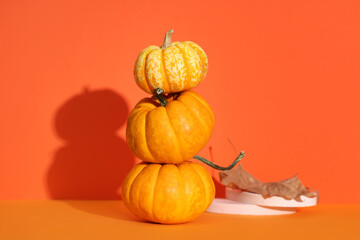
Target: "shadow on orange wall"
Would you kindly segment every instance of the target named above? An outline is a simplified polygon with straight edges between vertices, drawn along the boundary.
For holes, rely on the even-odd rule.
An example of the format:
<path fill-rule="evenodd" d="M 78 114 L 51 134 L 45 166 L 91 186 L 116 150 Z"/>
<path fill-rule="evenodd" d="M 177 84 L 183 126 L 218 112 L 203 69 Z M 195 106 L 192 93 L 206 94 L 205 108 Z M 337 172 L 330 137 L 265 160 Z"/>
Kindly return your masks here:
<path fill-rule="evenodd" d="M 47 183 L 49 194 L 52 199 L 120 199 L 119 190 L 123 180 L 134 164 L 135 160 L 124 139 L 115 134 L 117 130 L 125 125 L 129 110 L 124 98 L 117 93 L 109 89 L 95 90 L 88 90 L 86 87 L 82 93 L 74 96 L 65 102 L 57 111 L 55 115 L 55 129 L 58 136 L 62 139 L 66 141 L 65 145 L 56 150 L 52 163 L 47 173 Z"/>
<path fill-rule="evenodd" d="M 215 177 L 213 177 L 214 185 L 215 185 L 216 193 L 215 197 L 218 198 L 225 198 L 225 186 L 218 181 Z"/>

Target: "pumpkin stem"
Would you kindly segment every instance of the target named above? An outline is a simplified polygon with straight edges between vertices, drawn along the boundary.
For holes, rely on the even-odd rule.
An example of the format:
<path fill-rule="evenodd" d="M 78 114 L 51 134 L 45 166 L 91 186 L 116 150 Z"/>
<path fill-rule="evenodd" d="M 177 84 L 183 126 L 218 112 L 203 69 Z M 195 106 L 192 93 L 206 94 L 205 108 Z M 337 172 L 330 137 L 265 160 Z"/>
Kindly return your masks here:
<path fill-rule="evenodd" d="M 232 164 L 227 167 L 223 167 L 219 166 L 208 160 L 204 158 L 197 155 L 196 155 L 192 158 L 199 160 L 215 169 L 223 171 L 225 170 L 229 170 L 231 169 L 244 157 L 245 153 L 246 152 L 241 151 L 239 155 L 237 157 L 233 162 Z"/>
<path fill-rule="evenodd" d="M 161 105 L 161 106 L 165 107 L 168 103 L 168 101 L 166 101 L 163 95 L 164 94 L 164 90 L 160 88 L 155 88 L 153 92 L 156 97 L 159 101 Z"/>
<path fill-rule="evenodd" d="M 168 31 L 165 36 L 163 44 L 161 48 L 164 49 L 170 46 L 171 45 L 172 35 L 174 31 L 173 29 L 172 29 Z"/>

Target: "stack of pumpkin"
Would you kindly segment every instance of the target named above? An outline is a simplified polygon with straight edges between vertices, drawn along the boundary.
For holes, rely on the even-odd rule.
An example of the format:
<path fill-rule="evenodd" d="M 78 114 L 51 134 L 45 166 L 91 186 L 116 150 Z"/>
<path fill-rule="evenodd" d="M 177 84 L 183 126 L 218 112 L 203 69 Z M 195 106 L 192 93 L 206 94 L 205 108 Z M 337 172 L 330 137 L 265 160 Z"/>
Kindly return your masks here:
<path fill-rule="evenodd" d="M 139 217 L 152 222 L 171 224 L 187 222 L 196 218 L 208 208 L 215 196 L 215 188 L 211 176 L 201 164 L 187 161 L 193 158 L 200 160 L 213 167 L 222 170 L 231 168 L 243 157 L 243 153 L 227 168 L 222 168 L 196 155 L 207 143 L 211 135 L 214 125 L 214 117 L 211 107 L 200 95 L 191 90 L 205 79 L 208 67 L 208 61 L 205 52 L 196 44 L 190 41 L 182 42 L 171 42 L 172 29 L 165 36 L 164 44 L 160 47 L 156 46 L 149 46 L 141 52 L 136 61 L 134 73 L 137 85 L 146 92 L 154 96 L 142 99 L 131 112 L 127 122 L 126 137 L 127 143 L 132 151 L 142 162 L 134 166 L 125 179 L 122 186 L 122 199 L 129 210 Z"/>

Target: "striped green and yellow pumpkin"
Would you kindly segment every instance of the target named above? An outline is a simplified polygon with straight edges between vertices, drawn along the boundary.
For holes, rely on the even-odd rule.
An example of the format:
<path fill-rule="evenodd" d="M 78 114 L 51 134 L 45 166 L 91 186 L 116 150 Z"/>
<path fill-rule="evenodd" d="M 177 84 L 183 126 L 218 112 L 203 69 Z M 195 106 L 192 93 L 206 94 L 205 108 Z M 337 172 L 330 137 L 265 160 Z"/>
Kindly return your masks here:
<path fill-rule="evenodd" d="M 154 89 L 159 88 L 163 89 L 165 93 L 170 93 L 179 92 L 193 88 L 203 81 L 206 75 L 208 68 L 208 60 L 206 55 L 202 48 L 195 43 L 190 41 L 180 42 L 171 42 L 172 29 L 166 35 L 163 46 L 149 46 L 142 51 L 136 60 L 134 72 L 136 83 L 140 88 L 149 93 L 153 93 Z"/>

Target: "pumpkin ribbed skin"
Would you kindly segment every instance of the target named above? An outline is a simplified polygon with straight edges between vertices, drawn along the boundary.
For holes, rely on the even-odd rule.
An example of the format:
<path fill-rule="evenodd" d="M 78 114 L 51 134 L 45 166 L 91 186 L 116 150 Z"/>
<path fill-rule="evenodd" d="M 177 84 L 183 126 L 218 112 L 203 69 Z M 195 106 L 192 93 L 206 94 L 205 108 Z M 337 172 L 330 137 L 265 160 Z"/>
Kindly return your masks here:
<path fill-rule="evenodd" d="M 213 200 L 215 195 L 215 189 L 214 184 L 210 175 L 203 166 L 197 163 L 186 162 L 177 165 L 173 164 L 155 164 L 141 163 L 134 166 L 125 179 L 123 183 L 121 192 L 123 201 L 129 210 L 139 217 L 149 221 L 168 224 L 184 223 L 195 219 L 207 209 Z"/>
<path fill-rule="evenodd" d="M 211 135 L 214 125 L 214 115 L 208 103 L 198 94 L 193 91 L 188 90 L 181 93 L 172 95 L 166 98 L 169 103 L 164 107 L 160 105 L 158 100 L 154 97 L 150 98 L 145 98 L 139 102 L 131 112 L 127 122 L 126 137 L 127 142 L 130 148 L 137 157 L 143 161 L 155 163 L 172 163 L 176 164 L 190 159 L 196 155 L 207 143 Z"/>
<path fill-rule="evenodd" d="M 202 48 L 193 42 L 187 41 L 183 42 L 174 42 L 169 46 L 163 49 L 157 46 L 150 46 L 144 49 L 139 55 L 135 64 L 134 74 L 137 85 L 146 92 L 152 93 L 154 89 L 159 88 L 163 89 L 167 93 L 179 92 L 193 88 L 199 84 L 205 78 L 208 67 L 208 60 L 206 55 Z"/>

